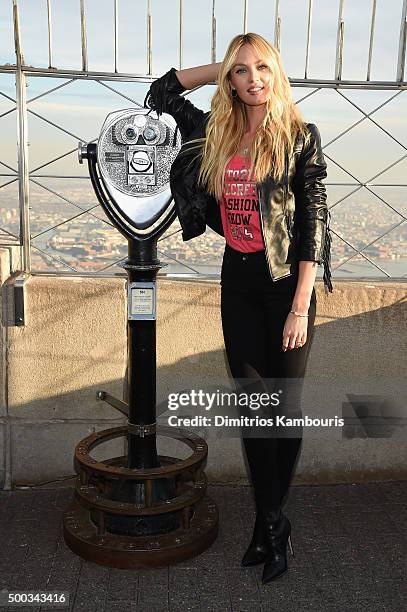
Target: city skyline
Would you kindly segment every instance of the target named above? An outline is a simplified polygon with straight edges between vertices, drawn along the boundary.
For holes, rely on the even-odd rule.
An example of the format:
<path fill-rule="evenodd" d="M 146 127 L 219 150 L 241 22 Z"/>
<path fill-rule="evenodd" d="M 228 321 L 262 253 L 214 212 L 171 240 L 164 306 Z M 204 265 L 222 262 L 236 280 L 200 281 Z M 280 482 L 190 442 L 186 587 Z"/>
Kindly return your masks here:
<path fill-rule="evenodd" d="M 33 185 L 30 210 L 34 268 L 38 271 L 50 270 L 50 263 L 34 247 L 48 252 L 80 271 L 95 272 L 114 261 L 126 257 L 127 241 L 110 223 L 96 200 L 89 181 L 83 181 L 72 190 L 68 187 L 69 179 L 59 183 L 54 179 L 44 179 Z M 359 267 L 365 268 L 365 276 L 385 276 L 365 260 L 359 265 L 356 260 L 347 261 L 354 253 L 353 249 L 336 235 L 342 236 L 357 249 L 362 249 L 371 243 L 363 252 L 378 265 L 393 276 L 402 276 L 405 272 L 405 254 L 407 250 L 407 229 L 405 224 L 397 226 L 402 218 L 365 190 L 361 193 L 357 192 L 335 206 L 336 210 L 330 225 L 334 232 L 332 250 L 332 265 L 338 276 L 356 274 Z M 174 222 L 159 242 L 158 247 L 165 260 L 177 259 L 180 263 L 176 268 L 174 263 L 170 269 L 174 271 L 188 273 L 188 267 L 214 273 L 219 272 L 224 239 L 208 229 L 206 234 L 192 241 L 183 242 L 178 223 Z M 12 206 L 13 198 L 10 193 L 9 207 L 0 207 L 0 226 L 18 227 L 18 209 Z M 402 204 L 398 199 L 397 190 L 387 196 L 396 208 Z M 68 203 L 68 198 L 86 211 L 82 216 L 81 210 Z M 61 224 L 65 217 L 79 215 L 70 222 Z M 393 226 L 397 228 L 376 241 L 378 236 L 389 231 Z M 335 270 L 343 262 L 347 263 L 344 269 Z M 328 188 L 328 199 L 333 198 L 333 194 Z M 41 184 L 55 192 L 45 191 Z M 16 190 L 16 186 L 10 185 L 9 189 Z M 56 193 L 67 200 L 58 199 Z M 356 272 L 352 271 L 356 264 Z"/>

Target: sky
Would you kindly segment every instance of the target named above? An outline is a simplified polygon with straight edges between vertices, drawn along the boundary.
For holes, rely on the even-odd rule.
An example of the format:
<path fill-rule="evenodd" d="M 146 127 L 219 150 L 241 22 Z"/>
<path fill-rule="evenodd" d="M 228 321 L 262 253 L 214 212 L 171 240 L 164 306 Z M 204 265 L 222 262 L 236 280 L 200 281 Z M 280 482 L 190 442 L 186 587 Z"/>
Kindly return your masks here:
<path fill-rule="evenodd" d="M 299 104 L 304 118 L 318 125 L 327 157 L 329 181 L 334 182 L 353 181 L 339 166 L 351 171 L 359 181 L 366 181 L 407 153 L 406 93 L 402 92 L 372 117 L 399 140 L 399 145 L 370 121 L 366 120 L 344 137 L 331 144 L 336 135 L 364 116 L 349 100 L 368 113 L 395 95 L 395 91 L 342 90 L 322 89 Z M 129 107 L 133 104 L 98 83 L 83 80 L 74 82 L 30 104 L 29 108 L 71 132 L 71 136 L 47 124 L 39 117 L 29 114 L 30 168 L 34 169 L 65 150 L 76 147 L 77 140 L 91 140 L 97 136 L 106 115 L 113 110 Z M 147 71 L 146 18 L 147 1 L 119 0 L 119 71 L 142 75 Z M 344 0 L 345 37 L 343 79 L 364 80 L 366 76 L 372 0 Z M 378 0 L 371 80 L 395 81 L 402 0 Z M 336 36 L 339 0 L 314 0 L 312 39 L 308 77 L 330 79 L 334 78 Z M 150 0 L 153 23 L 153 76 L 159 76 L 173 66 L 179 69 L 178 42 L 179 0 Z M 53 66 L 63 69 L 81 69 L 79 0 L 53 0 Z M 283 64 L 290 78 L 304 78 L 307 14 L 308 0 L 280 0 Z M 89 62 L 89 70 L 113 71 L 113 0 L 86 0 Z M 184 0 L 184 67 L 210 63 L 212 0 Z M 19 0 L 23 49 L 26 64 L 41 67 L 48 67 L 46 15 L 46 0 Z M 243 31 L 243 0 L 216 0 L 217 36 L 217 62 L 221 60 L 232 37 Z M 275 1 L 249 0 L 248 31 L 258 32 L 273 42 Z M 14 63 L 12 20 L 12 0 L 0 0 L 0 64 Z M 15 137 L 15 112 L 0 118 L 1 139 L 0 160 L 14 168 L 16 164 Z M 31 77 L 28 81 L 28 99 L 68 81 L 64 79 Z M 109 82 L 110 86 L 142 103 L 149 84 Z M 46 168 L 48 172 L 86 174 L 86 167 L 79 167 L 73 155 Z M 208 111 L 215 87 L 207 86 L 190 95 L 191 102 Z M 380 178 L 381 182 L 404 182 L 405 163 L 401 163 Z M 14 75 L 0 73 L 0 91 L 14 98 Z M 294 100 L 299 100 L 315 89 L 293 87 Z M 0 115 L 13 107 L 12 102 L 0 95 Z"/>
<path fill-rule="evenodd" d="M 146 69 L 146 26 L 147 0 L 119 0 L 119 68 L 121 72 L 143 73 Z M 344 78 L 357 79 L 366 76 L 372 0 L 344 0 L 345 33 Z M 378 0 L 372 78 L 392 80 L 395 76 L 396 70 L 402 0 Z M 339 0 L 314 0 L 310 74 L 315 77 L 332 78 L 334 73 L 336 35 Z M 150 0 L 153 23 L 153 71 L 158 76 L 170 66 L 178 64 L 178 28 L 179 0 Z M 308 0 L 280 0 L 282 43 L 281 49 L 284 63 L 289 77 L 303 77 Z M 72 68 L 80 66 L 80 39 L 79 0 L 52 0 L 54 51 L 54 64 L 58 67 Z M 113 66 L 113 0 L 85 0 L 88 32 L 89 69 L 111 70 Z M 184 0 L 184 49 L 185 67 L 210 62 L 211 20 L 212 0 Z M 24 55 L 28 64 L 45 66 L 47 62 L 47 43 L 46 0 L 19 0 Z M 229 40 L 243 29 L 243 0 L 216 0 L 218 62 L 222 59 Z M 273 42 L 275 0 L 249 0 L 248 30 L 258 32 Z M 12 0 L 0 0 L 0 63 L 13 62 Z"/>

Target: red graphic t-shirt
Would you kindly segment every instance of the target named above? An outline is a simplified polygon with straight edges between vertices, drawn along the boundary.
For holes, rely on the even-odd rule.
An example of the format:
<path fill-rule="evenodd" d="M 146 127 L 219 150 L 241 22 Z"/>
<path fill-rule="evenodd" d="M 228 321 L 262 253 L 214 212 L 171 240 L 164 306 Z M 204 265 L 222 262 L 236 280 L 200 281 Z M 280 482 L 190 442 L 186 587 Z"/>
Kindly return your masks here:
<path fill-rule="evenodd" d="M 252 176 L 249 177 L 249 161 L 237 154 L 229 162 L 225 170 L 223 197 L 219 202 L 220 206 L 223 229 L 227 244 L 235 250 L 243 252 L 252 252 L 264 250 L 264 242 L 262 234 L 257 188 Z"/>

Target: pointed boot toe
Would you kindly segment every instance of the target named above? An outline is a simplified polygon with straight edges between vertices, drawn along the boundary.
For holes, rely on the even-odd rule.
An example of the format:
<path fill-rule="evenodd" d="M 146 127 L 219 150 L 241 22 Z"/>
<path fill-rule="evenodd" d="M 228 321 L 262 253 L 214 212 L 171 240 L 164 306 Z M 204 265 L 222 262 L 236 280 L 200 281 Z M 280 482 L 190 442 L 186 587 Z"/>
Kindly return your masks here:
<path fill-rule="evenodd" d="M 287 559 L 286 555 L 280 553 L 274 550 L 267 558 L 264 566 L 262 578 L 262 583 L 266 584 L 275 579 L 285 574 L 288 570 Z"/>
<path fill-rule="evenodd" d="M 257 565 L 266 561 L 267 555 L 267 548 L 261 545 L 250 544 L 247 550 L 242 559 L 241 564 L 244 567 L 248 567 Z"/>

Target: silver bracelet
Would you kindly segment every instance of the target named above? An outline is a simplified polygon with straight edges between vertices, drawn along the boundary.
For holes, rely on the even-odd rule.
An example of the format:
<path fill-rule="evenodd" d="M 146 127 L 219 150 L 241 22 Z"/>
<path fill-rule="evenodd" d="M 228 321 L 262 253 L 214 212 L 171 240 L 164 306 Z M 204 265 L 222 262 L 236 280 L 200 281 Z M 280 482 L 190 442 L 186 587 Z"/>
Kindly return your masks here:
<path fill-rule="evenodd" d="M 309 315 L 308 314 L 304 315 L 302 315 L 293 310 L 290 310 L 290 314 L 291 313 L 299 317 L 307 317 L 308 319 Z"/>

